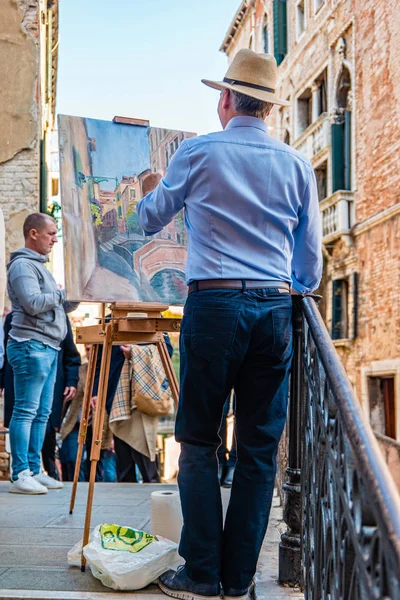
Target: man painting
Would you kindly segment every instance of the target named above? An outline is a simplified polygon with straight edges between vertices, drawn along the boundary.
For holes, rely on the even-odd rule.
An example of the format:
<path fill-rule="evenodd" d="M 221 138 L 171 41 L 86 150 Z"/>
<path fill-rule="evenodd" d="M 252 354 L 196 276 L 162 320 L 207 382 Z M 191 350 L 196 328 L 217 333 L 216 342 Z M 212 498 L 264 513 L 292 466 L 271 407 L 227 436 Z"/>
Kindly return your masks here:
<path fill-rule="evenodd" d="M 237 54 L 222 82 L 203 80 L 209 86 L 221 90 L 218 111 L 223 131 L 185 140 L 176 153 L 165 176 L 154 191 L 142 200 L 137 207 L 139 222 L 148 235 L 159 231 L 183 208 L 188 239 L 186 274 L 189 291 L 181 327 L 181 392 L 176 424 L 176 438 L 181 444 L 179 483 L 184 523 L 179 551 L 186 561 L 185 566 L 160 576 L 160 587 L 168 595 L 178 598 L 220 597 L 222 586 L 225 597 L 248 598 L 254 593 L 253 579 L 260 551 L 267 527 L 275 479 L 277 449 L 286 418 L 289 373 L 292 357 L 292 306 L 290 288 L 301 294 L 311 293 L 319 285 L 322 269 L 320 217 L 315 176 L 309 160 L 288 146 L 269 136 L 265 120 L 274 105 L 287 105 L 276 94 L 277 69 L 274 57 L 242 49 Z M 228 510 L 224 526 L 216 454 L 220 441 L 218 434 L 225 400 L 233 387 L 236 395 L 236 420 L 237 460 Z"/>

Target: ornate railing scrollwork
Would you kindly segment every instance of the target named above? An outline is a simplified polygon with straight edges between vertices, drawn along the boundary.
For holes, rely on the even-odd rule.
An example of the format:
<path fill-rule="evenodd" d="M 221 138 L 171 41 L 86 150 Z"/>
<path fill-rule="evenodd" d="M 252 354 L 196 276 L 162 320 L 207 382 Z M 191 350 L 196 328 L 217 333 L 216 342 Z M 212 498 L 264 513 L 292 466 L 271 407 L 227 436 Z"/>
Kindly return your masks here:
<path fill-rule="evenodd" d="M 400 600 L 400 499 L 373 433 L 364 415 L 326 329 L 314 299 L 297 297 L 294 301 L 294 320 L 303 337 L 296 347 L 291 379 L 301 382 L 302 393 L 295 395 L 291 387 L 291 403 L 300 402 L 296 410 L 291 406 L 289 419 L 299 419 L 297 424 L 289 424 L 289 484 L 291 479 L 290 446 L 294 457 L 296 447 L 301 456 L 296 465 L 301 484 L 302 526 L 297 545 L 301 542 L 301 563 L 302 575 L 296 580 L 300 565 L 292 566 L 292 577 L 287 576 L 290 567 L 282 550 L 285 546 L 285 538 L 281 542 L 280 567 L 280 580 L 304 585 L 305 600 Z M 286 503 L 285 513 L 289 512 L 292 501 Z M 301 432 L 296 439 L 290 439 L 293 432 Z"/>

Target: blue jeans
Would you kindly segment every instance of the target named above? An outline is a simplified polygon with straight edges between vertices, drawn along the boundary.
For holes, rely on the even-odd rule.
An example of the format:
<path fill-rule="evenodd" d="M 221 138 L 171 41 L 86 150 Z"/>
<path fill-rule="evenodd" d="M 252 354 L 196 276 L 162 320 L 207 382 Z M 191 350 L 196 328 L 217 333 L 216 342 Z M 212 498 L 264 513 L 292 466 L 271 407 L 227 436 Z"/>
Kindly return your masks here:
<path fill-rule="evenodd" d="M 12 476 L 15 481 L 20 472 L 29 469 L 35 474 L 40 472 L 41 452 L 46 431 L 47 422 L 51 412 L 57 365 L 57 351 L 49 346 L 33 340 L 24 342 L 20 342 L 10 339 L 7 345 L 7 357 L 12 367 L 14 376 L 15 400 L 12 416 L 9 427 L 12 462 Z"/>
<path fill-rule="evenodd" d="M 277 447 L 286 421 L 289 373 L 292 359 L 292 302 L 290 294 L 280 294 L 275 288 L 244 291 L 231 290 L 208 290 L 194 292 L 188 296 L 181 326 L 180 350 L 181 356 L 180 400 L 176 424 L 176 438 L 181 444 L 180 468 L 178 478 L 184 523 L 179 552 L 185 558 L 188 575 L 198 583 L 222 584 L 233 596 L 245 593 L 255 573 L 258 558 L 267 527 L 275 480 Z M 222 440 L 218 436 L 225 400 L 233 387 L 236 394 L 236 419 L 237 461 L 226 519 L 224 526 L 218 472 L 217 450 Z"/>

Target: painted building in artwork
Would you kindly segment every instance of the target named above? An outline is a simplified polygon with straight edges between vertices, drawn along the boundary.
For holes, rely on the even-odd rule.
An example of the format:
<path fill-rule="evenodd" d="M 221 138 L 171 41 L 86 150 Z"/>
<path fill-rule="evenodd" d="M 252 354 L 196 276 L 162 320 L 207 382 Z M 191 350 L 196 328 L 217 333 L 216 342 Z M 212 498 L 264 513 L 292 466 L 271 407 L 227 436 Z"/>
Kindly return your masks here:
<path fill-rule="evenodd" d="M 51 137 L 54 123 L 55 111 L 58 46 L 58 0 L 17 0 L 0 3 L 0 107 L 0 203 L 4 214 L 6 226 L 6 254 L 23 245 L 22 225 L 28 213 L 40 210 L 47 210 L 47 204 L 51 203 L 52 193 L 51 162 Z"/>
<path fill-rule="evenodd" d="M 270 133 L 305 154 L 311 161 L 317 176 L 323 232 L 325 267 L 321 292 L 324 297 L 321 310 L 336 347 L 359 398 L 377 433 L 400 441 L 400 241 L 400 144 L 400 105 L 397 99 L 400 93 L 400 13 L 397 0 L 290 0 L 244 0 L 240 4 L 221 46 L 230 62 L 241 47 L 274 54 L 278 63 L 278 94 L 292 103 L 288 108 L 274 108 L 269 119 Z"/>
<path fill-rule="evenodd" d="M 151 160 L 151 171 L 156 172 L 165 173 L 173 156 L 184 139 L 193 137 L 197 134 L 187 132 L 151 127 L 149 131 L 150 156 Z"/>
<path fill-rule="evenodd" d="M 118 233 L 124 234 L 129 232 L 129 220 L 134 219 L 133 213 L 136 213 L 136 205 L 143 198 L 142 183 L 146 176 L 152 172 L 148 169 L 138 175 L 134 174 L 133 176 L 123 176 L 114 192 L 116 205 L 118 229 Z"/>

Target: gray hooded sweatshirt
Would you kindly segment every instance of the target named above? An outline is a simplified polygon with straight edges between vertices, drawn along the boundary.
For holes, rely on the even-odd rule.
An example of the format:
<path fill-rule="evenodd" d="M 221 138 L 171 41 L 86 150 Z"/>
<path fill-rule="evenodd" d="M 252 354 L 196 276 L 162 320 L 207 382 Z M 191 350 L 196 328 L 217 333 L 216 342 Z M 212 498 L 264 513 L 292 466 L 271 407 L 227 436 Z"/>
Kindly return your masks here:
<path fill-rule="evenodd" d="M 65 294 L 64 290 L 58 290 L 56 282 L 52 275 L 46 267 L 47 257 L 27 248 L 23 248 L 11 253 L 11 260 L 7 266 L 8 272 L 8 293 L 12 303 L 13 312 L 10 336 L 15 339 L 34 340 L 58 349 L 67 332 L 66 316 L 63 305 Z"/>

